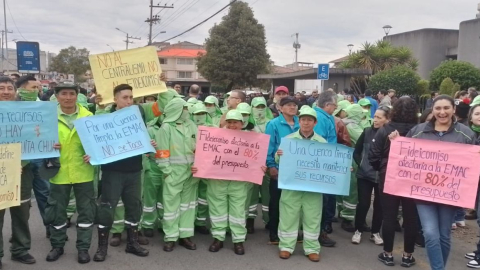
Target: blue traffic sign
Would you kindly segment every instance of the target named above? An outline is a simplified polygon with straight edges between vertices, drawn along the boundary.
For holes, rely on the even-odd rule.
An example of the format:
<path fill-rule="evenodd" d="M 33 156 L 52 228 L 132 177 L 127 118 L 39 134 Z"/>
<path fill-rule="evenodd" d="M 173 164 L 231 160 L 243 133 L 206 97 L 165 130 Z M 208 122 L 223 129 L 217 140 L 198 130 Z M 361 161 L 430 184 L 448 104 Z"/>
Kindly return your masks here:
<path fill-rule="evenodd" d="M 19 73 L 40 73 L 40 54 L 39 43 L 37 42 L 18 41 L 16 44 L 17 50 L 17 65 Z"/>
<path fill-rule="evenodd" d="M 329 64 L 319 64 L 318 66 L 317 79 L 320 80 L 329 80 L 329 68 L 330 68 Z"/>

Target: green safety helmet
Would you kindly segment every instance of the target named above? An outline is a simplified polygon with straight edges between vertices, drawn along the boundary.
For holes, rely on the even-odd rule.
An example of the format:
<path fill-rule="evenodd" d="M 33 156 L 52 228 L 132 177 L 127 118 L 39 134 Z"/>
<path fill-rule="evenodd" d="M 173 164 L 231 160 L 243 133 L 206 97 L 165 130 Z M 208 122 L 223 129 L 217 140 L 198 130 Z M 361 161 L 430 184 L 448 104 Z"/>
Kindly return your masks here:
<path fill-rule="evenodd" d="M 237 110 L 229 110 L 226 115 L 225 120 L 233 120 L 242 121 L 243 124 L 243 117 L 241 112 Z"/>

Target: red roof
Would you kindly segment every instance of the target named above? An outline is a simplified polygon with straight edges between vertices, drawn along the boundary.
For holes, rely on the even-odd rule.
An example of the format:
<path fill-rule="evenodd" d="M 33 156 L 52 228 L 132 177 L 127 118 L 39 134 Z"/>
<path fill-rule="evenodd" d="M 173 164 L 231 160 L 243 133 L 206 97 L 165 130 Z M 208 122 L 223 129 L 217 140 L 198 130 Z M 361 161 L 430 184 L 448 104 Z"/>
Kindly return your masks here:
<path fill-rule="evenodd" d="M 192 58 L 197 57 L 199 53 L 204 54 L 207 52 L 205 50 L 195 49 L 184 49 L 172 48 L 170 49 L 162 50 L 157 52 L 158 56 L 161 57 L 188 57 Z"/>

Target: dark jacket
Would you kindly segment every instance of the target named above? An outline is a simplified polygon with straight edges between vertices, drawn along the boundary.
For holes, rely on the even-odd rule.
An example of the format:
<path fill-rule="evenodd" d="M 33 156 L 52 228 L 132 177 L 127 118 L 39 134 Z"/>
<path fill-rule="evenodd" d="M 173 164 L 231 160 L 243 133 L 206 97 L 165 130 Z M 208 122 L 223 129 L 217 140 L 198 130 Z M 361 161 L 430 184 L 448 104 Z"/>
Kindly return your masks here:
<path fill-rule="evenodd" d="M 476 140 L 476 134 L 468 127 L 458 122 L 453 122 L 449 129 L 441 136 L 434 128 L 434 121 L 423 123 L 416 126 L 410 130 L 406 137 L 429 140 L 465 144 L 475 144 Z"/>
<path fill-rule="evenodd" d="M 373 169 L 379 172 L 379 181 L 380 189 L 383 190 L 383 186 L 385 179 L 386 171 L 387 167 L 390 148 L 390 141 L 388 137 L 393 131 L 397 130 L 401 136 L 406 136 L 410 129 L 416 125 L 412 123 L 401 123 L 391 122 L 388 123 L 377 131 L 370 147 L 368 158 L 369 162 Z"/>
<path fill-rule="evenodd" d="M 353 157 L 358 166 L 357 175 L 356 173 L 358 179 L 362 179 L 370 181 L 378 184 L 378 179 L 377 172 L 373 169 L 368 160 L 368 154 L 373 140 L 378 130 L 372 127 L 368 127 L 370 128 L 365 129 L 359 138 L 356 145 L 354 150 Z"/>

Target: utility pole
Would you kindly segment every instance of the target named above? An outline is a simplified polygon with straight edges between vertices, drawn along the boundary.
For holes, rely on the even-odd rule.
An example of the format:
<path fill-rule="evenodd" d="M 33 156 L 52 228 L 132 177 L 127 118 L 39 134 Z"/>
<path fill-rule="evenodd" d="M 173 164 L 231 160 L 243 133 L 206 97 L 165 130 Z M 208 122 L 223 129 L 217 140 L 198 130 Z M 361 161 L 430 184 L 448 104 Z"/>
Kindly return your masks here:
<path fill-rule="evenodd" d="M 8 62 L 9 64 L 8 55 L 8 38 L 7 34 L 9 33 L 13 33 L 13 31 L 8 31 L 7 28 L 6 11 L 6 0 L 3 0 L 4 14 L 4 24 L 5 28 L 4 31 L 2 31 L 2 39 L 3 37 L 3 33 L 5 34 L 5 39 L 4 37 L 6 51 L 5 52 L 6 57 L 7 61 L 7 73 L 9 73 Z M 3 55 L 3 49 L 2 51 L 2 67 L 3 65 L 4 58 Z M 2 71 L 3 73 L 3 70 Z"/>
<path fill-rule="evenodd" d="M 161 9 L 170 8 L 174 8 L 173 3 L 171 6 L 167 6 L 166 4 L 162 6 L 158 5 L 153 5 L 153 0 L 150 0 L 150 18 L 147 18 L 146 22 L 149 24 L 149 37 L 148 45 L 151 45 L 152 43 L 152 31 L 153 25 L 160 21 L 160 17 L 157 15 L 153 15 L 153 9 L 156 8 L 163 8 Z"/>
<path fill-rule="evenodd" d="M 117 30 L 125 34 L 126 34 L 126 40 L 123 41 L 126 43 L 126 48 L 128 51 L 128 44 L 130 43 L 134 43 L 129 39 L 141 40 L 141 38 L 137 37 L 130 36 L 127 32 L 125 32 L 118 28 L 114 28 Z"/>
<path fill-rule="evenodd" d="M 298 61 L 298 49 L 302 48 L 301 47 L 301 43 L 300 45 L 298 39 L 299 33 L 294 34 L 296 35 L 296 40 L 293 44 L 293 46 L 295 50 L 295 63 L 299 62 Z"/>

